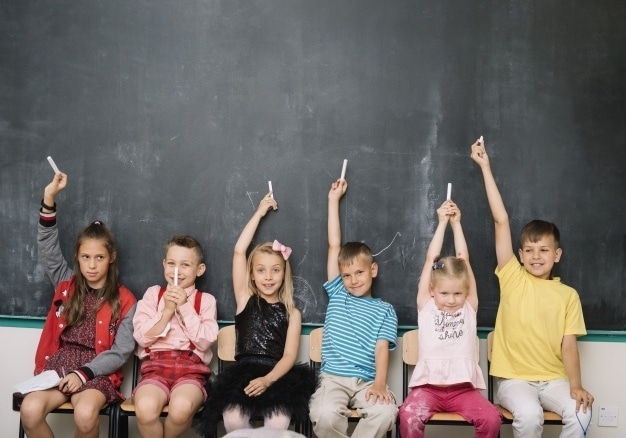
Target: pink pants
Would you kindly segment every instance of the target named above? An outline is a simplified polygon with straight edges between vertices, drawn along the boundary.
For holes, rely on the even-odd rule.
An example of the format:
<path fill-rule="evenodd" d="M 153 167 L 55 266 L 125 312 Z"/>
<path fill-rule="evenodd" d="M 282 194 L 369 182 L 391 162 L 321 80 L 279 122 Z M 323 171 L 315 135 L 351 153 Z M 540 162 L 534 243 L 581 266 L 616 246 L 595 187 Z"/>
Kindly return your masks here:
<path fill-rule="evenodd" d="M 470 423 L 475 425 L 475 438 L 497 438 L 500 430 L 501 418 L 499 411 L 469 383 L 464 383 L 443 387 L 424 385 L 412 389 L 399 410 L 400 430 L 402 438 L 423 438 L 425 426 L 434 413 L 441 412 L 453 412 L 459 414 Z"/>

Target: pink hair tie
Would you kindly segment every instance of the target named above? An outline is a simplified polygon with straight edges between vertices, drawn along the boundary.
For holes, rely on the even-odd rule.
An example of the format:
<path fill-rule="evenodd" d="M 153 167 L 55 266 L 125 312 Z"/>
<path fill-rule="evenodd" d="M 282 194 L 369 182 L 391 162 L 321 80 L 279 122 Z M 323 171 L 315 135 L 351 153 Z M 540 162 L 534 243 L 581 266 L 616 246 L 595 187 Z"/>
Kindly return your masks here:
<path fill-rule="evenodd" d="M 275 239 L 272 245 L 272 250 L 281 252 L 282 255 L 285 261 L 287 261 L 292 251 L 292 249 L 291 248 L 281 244 L 281 243 L 276 240 Z"/>

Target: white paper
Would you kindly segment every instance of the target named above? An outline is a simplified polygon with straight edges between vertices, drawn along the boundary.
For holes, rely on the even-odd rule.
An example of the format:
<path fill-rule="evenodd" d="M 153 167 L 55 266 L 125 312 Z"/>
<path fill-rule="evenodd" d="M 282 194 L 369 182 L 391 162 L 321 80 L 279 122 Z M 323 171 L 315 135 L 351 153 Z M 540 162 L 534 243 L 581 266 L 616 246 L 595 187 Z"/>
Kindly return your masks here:
<path fill-rule="evenodd" d="M 62 379 L 55 370 L 48 370 L 43 372 L 16 385 L 15 384 L 15 389 L 21 393 L 26 394 L 33 391 L 49 389 L 54 387 L 58 385 Z"/>

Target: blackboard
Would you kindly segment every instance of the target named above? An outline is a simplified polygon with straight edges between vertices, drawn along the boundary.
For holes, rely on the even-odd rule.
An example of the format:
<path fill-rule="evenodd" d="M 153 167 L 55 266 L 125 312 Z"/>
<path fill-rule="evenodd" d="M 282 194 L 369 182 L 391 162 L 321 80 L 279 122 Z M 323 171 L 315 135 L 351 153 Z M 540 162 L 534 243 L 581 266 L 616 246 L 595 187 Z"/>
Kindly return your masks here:
<path fill-rule="evenodd" d="M 415 285 L 448 181 L 453 183 L 453 197 L 460 206 L 480 293 L 479 326 L 493 326 L 498 300 L 492 226 L 479 170 L 469 158 L 469 144 L 484 134 L 516 237 L 523 223 L 537 217 L 556 222 L 561 227 L 564 256 L 555 273 L 580 292 L 588 329 L 626 330 L 625 229 L 626 3 L 612 0 L 583 1 L 301 0 L 115 0 L 78 2 L 67 0 L 6 0 L 0 3 L 0 227 L 0 315 L 44 316 L 53 290 L 37 260 L 36 237 L 37 210 L 43 189 L 53 174 L 45 158 L 50 154 L 69 177 L 69 187 L 58 199 L 63 248 L 69 256 L 77 231 L 96 218 L 113 228 L 119 243 L 123 281 L 140 297 L 148 286 L 162 282 L 163 243 L 174 233 L 194 234 L 204 245 L 209 268 L 197 286 L 217 296 L 220 320 L 233 320 L 234 307 L 230 277 L 232 246 L 271 179 L 280 208 L 263 222 L 255 242 L 276 239 L 292 247 L 297 300 L 307 323 L 322 323 L 325 311 L 326 204 L 330 182 L 339 177 L 343 159 L 348 159 L 348 192 L 341 204 L 343 239 L 365 241 L 377 255 L 381 270 L 373 293 L 393 303 L 403 326 L 416 324 Z"/>

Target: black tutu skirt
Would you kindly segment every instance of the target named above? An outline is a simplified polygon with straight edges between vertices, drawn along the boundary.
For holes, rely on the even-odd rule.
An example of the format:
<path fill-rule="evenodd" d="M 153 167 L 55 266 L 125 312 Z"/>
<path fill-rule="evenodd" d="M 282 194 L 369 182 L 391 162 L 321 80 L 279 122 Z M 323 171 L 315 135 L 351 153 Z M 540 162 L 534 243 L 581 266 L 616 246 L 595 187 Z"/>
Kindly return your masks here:
<path fill-rule="evenodd" d="M 265 361 L 252 360 L 239 360 L 228 366 L 220 373 L 209 380 L 207 384 L 207 397 L 201 417 L 194 427 L 199 434 L 204 437 L 213 437 L 217 428 L 218 423 L 224 410 L 237 407 L 245 414 L 252 416 L 258 415 L 268 417 L 277 414 L 283 414 L 291 417 L 292 421 L 301 422 L 308 421 L 308 412 L 309 400 L 317 385 L 317 379 L 313 370 L 306 364 L 297 364 L 285 375 L 274 383 L 262 395 L 255 397 L 249 397 L 244 393 L 244 389 L 251 380 L 266 375 L 273 369 L 274 365 Z"/>

